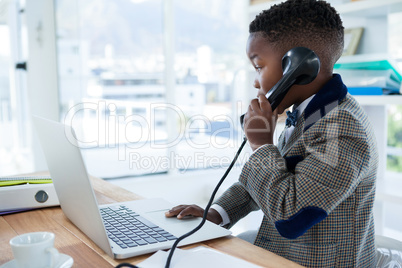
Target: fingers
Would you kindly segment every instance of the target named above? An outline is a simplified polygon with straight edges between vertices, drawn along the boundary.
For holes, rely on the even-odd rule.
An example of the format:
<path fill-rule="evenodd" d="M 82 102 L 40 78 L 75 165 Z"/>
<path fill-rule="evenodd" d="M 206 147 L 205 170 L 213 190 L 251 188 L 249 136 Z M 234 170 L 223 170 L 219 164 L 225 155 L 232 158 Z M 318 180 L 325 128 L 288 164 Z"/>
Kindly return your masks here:
<path fill-rule="evenodd" d="M 204 210 L 200 208 L 197 206 L 188 206 L 180 212 L 177 216 L 178 219 L 181 219 L 185 217 L 185 216 L 202 217 L 203 215 Z"/>
<path fill-rule="evenodd" d="M 252 100 L 248 108 L 248 112 L 254 112 L 257 114 L 270 114 L 272 113 L 272 109 L 270 103 L 269 103 L 267 98 L 263 95 L 259 95 L 258 97 Z"/>
<path fill-rule="evenodd" d="M 261 109 L 263 113 L 272 113 L 272 108 L 267 98 L 263 95 L 259 95 L 258 98 L 259 104 Z"/>
<path fill-rule="evenodd" d="M 252 111 L 256 112 L 260 111 L 260 108 L 258 99 L 256 98 L 257 99 L 253 99 L 251 102 L 249 107 L 250 111 Z"/>
<path fill-rule="evenodd" d="M 166 212 L 165 215 L 167 217 L 172 217 L 177 216 L 178 219 L 181 219 L 187 216 L 202 217 L 205 210 L 196 205 L 179 205 Z"/>
<path fill-rule="evenodd" d="M 248 112 L 245 114 L 243 122 L 244 122 L 244 128 L 245 134 L 252 148 L 257 148 L 265 144 L 273 144 L 273 135 L 277 118 L 277 112 L 272 113 L 272 108 L 267 98 L 263 95 L 258 95 L 257 98 L 252 100 L 248 108 Z"/>
<path fill-rule="evenodd" d="M 173 217 L 178 215 L 185 207 L 185 205 L 182 205 L 174 207 L 165 213 L 165 216 L 168 217 Z"/>
<path fill-rule="evenodd" d="M 253 116 L 257 114 L 261 114 L 260 110 L 261 110 L 259 105 L 259 101 L 257 98 L 252 100 L 249 106 L 246 115 L 245 113 L 244 122 L 245 122 L 252 116 Z"/>

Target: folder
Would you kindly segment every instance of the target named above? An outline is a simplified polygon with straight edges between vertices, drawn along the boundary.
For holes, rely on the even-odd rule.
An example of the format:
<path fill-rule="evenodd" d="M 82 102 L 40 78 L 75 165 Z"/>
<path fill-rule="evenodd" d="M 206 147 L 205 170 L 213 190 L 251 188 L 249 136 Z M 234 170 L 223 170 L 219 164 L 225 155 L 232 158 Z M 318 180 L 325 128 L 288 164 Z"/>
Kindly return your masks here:
<path fill-rule="evenodd" d="M 49 176 L 45 177 L 41 176 L 31 176 L 29 177 L 0 177 L 0 215 L 39 208 L 45 207 L 58 206 L 59 202 L 51 179 Z"/>
<path fill-rule="evenodd" d="M 348 92 L 352 95 L 390 95 L 399 94 L 399 90 L 397 89 L 392 88 L 374 87 L 348 87 Z"/>
<path fill-rule="evenodd" d="M 402 94 L 402 75 L 395 62 L 384 55 L 369 56 L 367 55 L 358 55 L 351 57 L 345 57 L 335 64 L 334 69 L 335 72 L 340 74 L 344 83 L 348 88 L 351 95 L 379 95 Z"/>

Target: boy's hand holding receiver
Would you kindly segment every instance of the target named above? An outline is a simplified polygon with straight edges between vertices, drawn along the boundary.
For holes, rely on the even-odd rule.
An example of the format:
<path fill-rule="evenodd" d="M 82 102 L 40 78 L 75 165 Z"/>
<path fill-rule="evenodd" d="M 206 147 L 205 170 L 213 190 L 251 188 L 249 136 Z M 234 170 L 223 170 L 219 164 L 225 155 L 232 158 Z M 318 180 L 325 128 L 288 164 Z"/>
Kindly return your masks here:
<path fill-rule="evenodd" d="M 275 129 L 277 117 L 277 112 L 273 112 L 270 104 L 267 99 L 264 95 L 260 94 L 257 98 L 252 100 L 245 115 L 244 120 L 244 128 L 245 134 L 253 151 L 263 145 L 273 143 L 273 134 Z"/>

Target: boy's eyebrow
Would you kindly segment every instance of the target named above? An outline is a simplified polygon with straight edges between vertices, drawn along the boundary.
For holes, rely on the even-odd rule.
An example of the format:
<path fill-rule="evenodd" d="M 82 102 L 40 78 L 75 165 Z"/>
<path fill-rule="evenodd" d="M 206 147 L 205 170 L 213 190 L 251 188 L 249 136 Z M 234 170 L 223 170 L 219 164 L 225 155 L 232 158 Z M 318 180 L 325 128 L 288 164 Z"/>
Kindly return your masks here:
<path fill-rule="evenodd" d="M 255 54 L 251 54 L 249 57 L 250 60 L 252 60 L 258 57 L 258 54 L 254 53 Z"/>

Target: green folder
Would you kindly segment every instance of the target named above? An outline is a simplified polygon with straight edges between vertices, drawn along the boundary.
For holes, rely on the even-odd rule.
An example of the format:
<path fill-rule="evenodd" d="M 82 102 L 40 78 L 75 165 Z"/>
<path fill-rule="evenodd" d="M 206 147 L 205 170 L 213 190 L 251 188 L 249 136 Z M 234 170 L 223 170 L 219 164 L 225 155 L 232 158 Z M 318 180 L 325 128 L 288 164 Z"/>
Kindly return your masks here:
<path fill-rule="evenodd" d="M 7 186 L 19 185 L 24 184 L 41 184 L 52 183 L 52 179 L 48 176 L 25 176 L 21 177 L 0 177 L 0 187 Z"/>
<path fill-rule="evenodd" d="M 336 63 L 334 67 L 334 69 L 342 69 L 363 70 L 391 70 L 392 74 L 391 78 L 395 81 L 400 82 L 402 81 L 402 76 L 399 72 L 393 65 L 390 61 L 386 60 L 368 60 L 370 61 L 354 62 Z"/>

